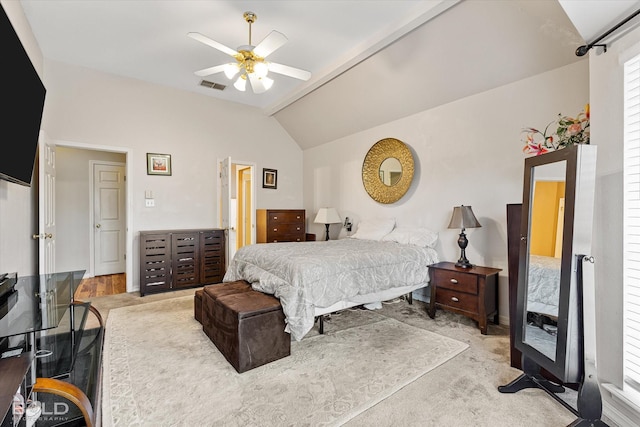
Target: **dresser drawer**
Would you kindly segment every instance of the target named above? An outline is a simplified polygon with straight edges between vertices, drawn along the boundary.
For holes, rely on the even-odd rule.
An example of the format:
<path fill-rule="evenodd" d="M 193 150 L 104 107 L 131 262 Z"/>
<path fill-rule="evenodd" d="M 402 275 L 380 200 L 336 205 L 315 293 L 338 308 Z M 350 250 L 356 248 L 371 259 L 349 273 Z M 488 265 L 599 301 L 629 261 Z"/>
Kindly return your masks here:
<path fill-rule="evenodd" d="M 478 300 L 477 296 L 462 292 L 446 289 L 438 288 L 436 296 L 436 303 L 472 313 L 478 313 Z"/>
<path fill-rule="evenodd" d="M 305 235 L 300 233 L 296 234 L 271 234 L 268 243 L 289 242 L 300 242 L 305 241 Z"/>
<path fill-rule="evenodd" d="M 268 230 L 269 236 L 275 237 L 277 235 L 281 235 L 294 234 L 299 235 L 304 233 L 304 225 L 300 224 L 278 224 L 276 225 L 270 225 L 270 229 Z"/>
<path fill-rule="evenodd" d="M 477 275 L 445 270 L 435 269 L 432 274 L 438 288 L 449 289 L 476 295 L 478 294 L 478 280 Z"/>
<path fill-rule="evenodd" d="M 269 211 L 267 217 L 268 225 L 272 226 L 280 224 L 304 224 L 304 211 Z"/>

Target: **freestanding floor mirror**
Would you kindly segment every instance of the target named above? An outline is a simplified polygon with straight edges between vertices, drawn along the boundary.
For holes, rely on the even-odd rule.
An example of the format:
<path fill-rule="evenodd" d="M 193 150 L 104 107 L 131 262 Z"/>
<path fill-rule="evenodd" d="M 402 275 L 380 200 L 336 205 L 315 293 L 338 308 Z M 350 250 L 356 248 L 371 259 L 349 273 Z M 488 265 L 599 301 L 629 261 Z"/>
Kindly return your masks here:
<path fill-rule="evenodd" d="M 517 302 L 515 320 L 514 346 L 522 352 L 522 375 L 498 390 L 503 393 L 513 393 L 526 388 L 541 387 L 578 416 L 572 426 L 587 426 L 607 425 L 600 421 L 602 406 L 595 363 L 595 307 L 593 277 L 593 259 L 590 255 L 595 188 L 596 147 L 589 145 L 575 145 L 556 151 L 525 159 L 524 182 L 518 270 Z M 577 385 L 578 391 L 576 407 L 559 396 L 565 392 L 565 385 Z M 558 385 L 541 375 L 542 367 L 562 382 Z"/>

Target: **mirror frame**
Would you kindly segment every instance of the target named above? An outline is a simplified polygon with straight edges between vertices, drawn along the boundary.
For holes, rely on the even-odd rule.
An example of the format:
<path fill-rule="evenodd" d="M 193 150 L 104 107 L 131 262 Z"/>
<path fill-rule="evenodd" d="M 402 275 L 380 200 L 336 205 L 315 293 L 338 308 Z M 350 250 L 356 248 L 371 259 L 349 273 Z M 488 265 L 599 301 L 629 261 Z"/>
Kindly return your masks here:
<path fill-rule="evenodd" d="M 579 297 L 575 271 L 577 254 L 588 254 L 591 250 L 591 240 L 595 183 L 595 169 L 596 147 L 588 145 L 574 145 L 560 150 L 525 159 L 520 245 L 515 337 L 515 346 L 525 356 L 565 383 L 579 383 L 583 370 L 582 302 Z M 555 360 L 551 359 L 534 347 L 523 341 L 527 324 L 527 313 L 526 309 L 529 266 L 529 256 L 530 244 L 529 239 L 535 166 L 566 161 L 564 228 L 563 233 Z"/>
<path fill-rule="evenodd" d="M 413 156 L 409 148 L 400 140 L 393 138 L 385 138 L 375 143 L 369 150 L 365 157 L 362 168 L 362 178 L 365 189 L 372 199 L 380 203 L 389 204 L 393 203 L 401 199 L 406 193 L 411 185 L 414 173 L 414 161 Z M 385 185 L 380 178 L 379 170 L 384 160 L 392 157 L 398 159 L 401 165 L 402 173 L 399 182 L 391 186 Z"/>

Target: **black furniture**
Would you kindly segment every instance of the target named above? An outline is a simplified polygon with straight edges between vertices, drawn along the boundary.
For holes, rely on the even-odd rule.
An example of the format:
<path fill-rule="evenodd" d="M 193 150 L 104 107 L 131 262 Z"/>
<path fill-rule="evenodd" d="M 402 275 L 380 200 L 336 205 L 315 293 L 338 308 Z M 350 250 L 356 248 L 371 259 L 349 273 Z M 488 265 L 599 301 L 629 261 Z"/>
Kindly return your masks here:
<path fill-rule="evenodd" d="M 140 246 L 140 292 L 141 296 L 151 293 L 171 291 L 221 282 L 225 272 L 225 240 L 224 229 L 188 229 L 186 230 L 171 230 L 141 231 L 139 240 Z"/>
<path fill-rule="evenodd" d="M 35 426 L 92 426 L 95 422 L 94 404 L 99 402 L 102 348 L 104 328 L 101 316 L 89 303 L 74 300 L 73 294 L 85 271 L 68 272 L 18 278 L 14 293 L 10 296 L 16 300 L 0 319 L 0 373 L 10 372 L 10 375 L 0 375 L 0 410 L 2 414 L 2 427 L 25 425 L 25 420 L 13 408 L 13 398 L 17 391 L 25 401 L 31 400 L 39 403 L 41 410 Z M 0 301 L 1 305 L 7 301 Z"/>
<path fill-rule="evenodd" d="M 520 215 L 520 238 L 510 237 L 511 243 L 519 242 L 517 276 L 517 297 L 515 309 L 513 344 L 521 353 L 522 375 L 497 390 L 503 393 L 514 393 L 527 388 L 541 388 L 579 417 L 571 426 L 597 426 L 606 425 L 601 419 L 602 403 L 596 371 L 594 283 L 593 259 L 590 255 L 595 186 L 597 146 L 579 144 L 525 159 L 523 199 Z M 576 407 L 562 398 L 565 387 L 578 388 Z"/>

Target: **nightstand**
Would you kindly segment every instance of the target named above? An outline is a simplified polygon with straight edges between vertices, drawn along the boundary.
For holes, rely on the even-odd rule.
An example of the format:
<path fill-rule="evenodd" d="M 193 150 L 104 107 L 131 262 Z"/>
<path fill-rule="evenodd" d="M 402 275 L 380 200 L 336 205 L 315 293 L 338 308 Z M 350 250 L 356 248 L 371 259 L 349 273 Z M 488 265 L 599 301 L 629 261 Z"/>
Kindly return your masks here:
<path fill-rule="evenodd" d="M 493 324 L 498 324 L 498 273 L 502 269 L 479 266 L 469 268 L 456 267 L 454 262 L 440 262 L 429 266 L 431 293 L 429 312 L 431 318 L 435 317 L 436 307 L 467 316 L 477 321 L 482 334 L 487 334 L 487 318 L 493 314 Z"/>

